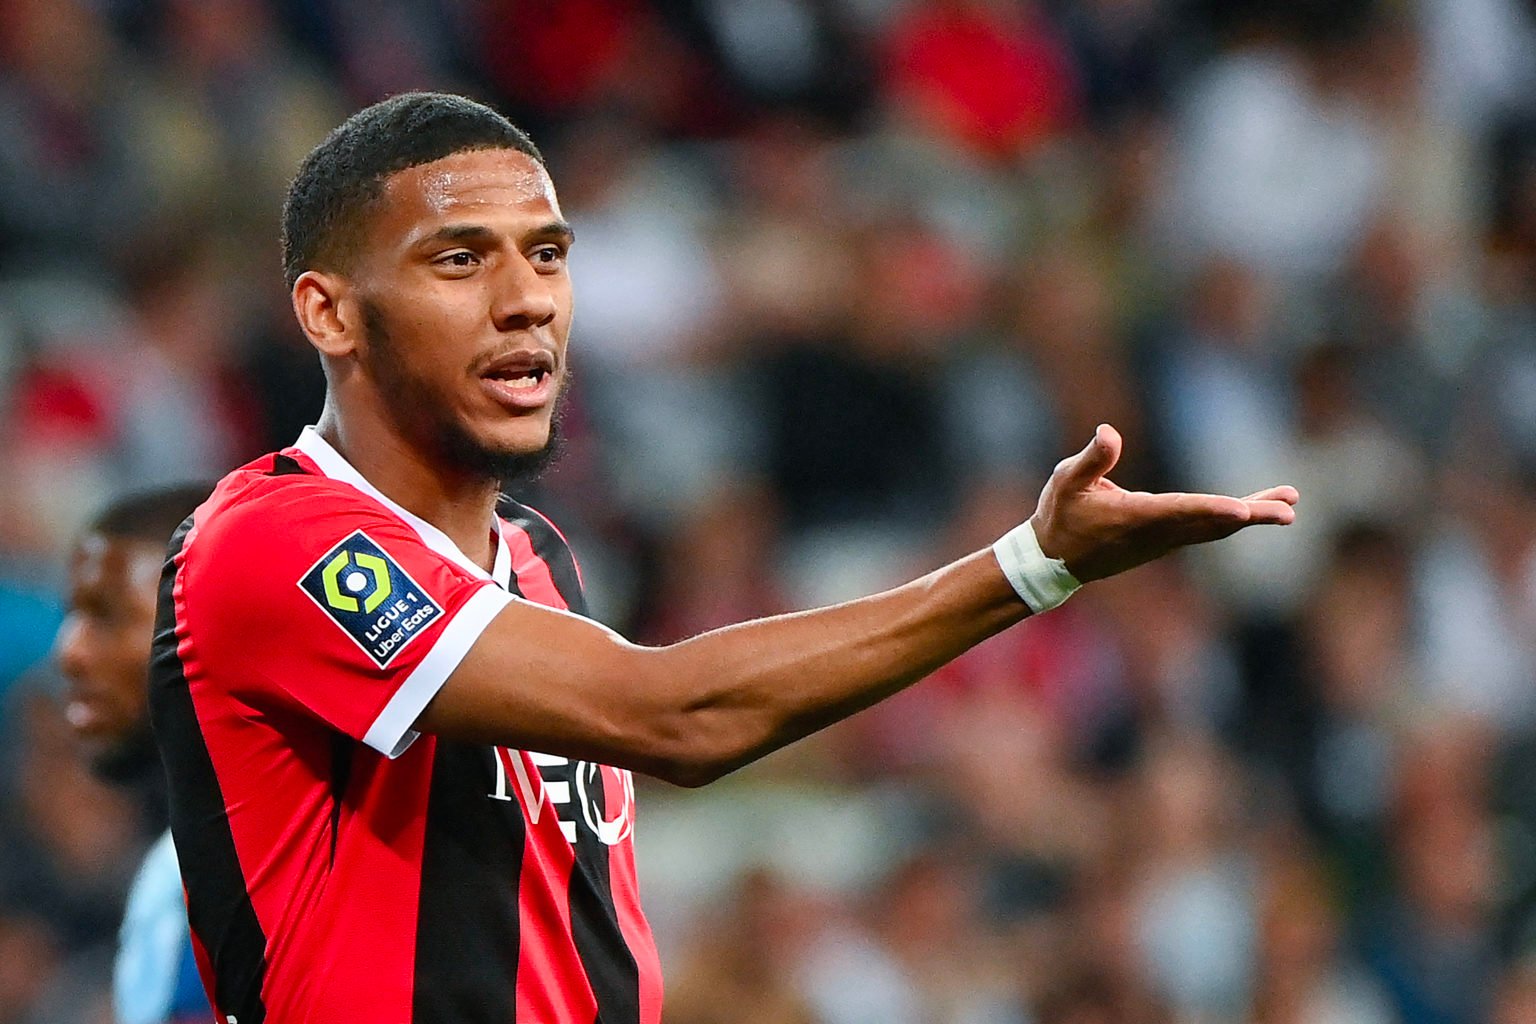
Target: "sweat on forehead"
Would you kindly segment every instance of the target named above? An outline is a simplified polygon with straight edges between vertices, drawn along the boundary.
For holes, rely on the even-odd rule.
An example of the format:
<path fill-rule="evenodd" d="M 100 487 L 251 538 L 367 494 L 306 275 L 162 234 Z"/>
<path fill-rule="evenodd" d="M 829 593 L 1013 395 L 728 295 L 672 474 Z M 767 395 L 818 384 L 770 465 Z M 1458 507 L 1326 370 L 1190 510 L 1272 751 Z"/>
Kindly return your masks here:
<path fill-rule="evenodd" d="M 552 184 L 543 166 L 512 151 L 502 150 L 455 153 L 428 164 L 397 171 L 381 183 L 380 193 L 391 202 L 400 201 L 422 203 L 431 214 L 446 214 L 455 208 L 482 202 L 512 202 L 518 204 L 539 200 L 555 207 Z"/>
<path fill-rule="evenodd" d="M 407 93 L 379 102 L 350 116 L 306 157 L 290 185 L 284 207 L 282 244 L 285 278 L 289 287 L 307 269 L 342 269 L 345 252 L 358 238 L 360 225 L 392 174 L 461 152 L 501 148 L 520 151 L 542 166 L 544 159 L 527 135 L 493 109 L 461 96 L 438 93 Z"/>

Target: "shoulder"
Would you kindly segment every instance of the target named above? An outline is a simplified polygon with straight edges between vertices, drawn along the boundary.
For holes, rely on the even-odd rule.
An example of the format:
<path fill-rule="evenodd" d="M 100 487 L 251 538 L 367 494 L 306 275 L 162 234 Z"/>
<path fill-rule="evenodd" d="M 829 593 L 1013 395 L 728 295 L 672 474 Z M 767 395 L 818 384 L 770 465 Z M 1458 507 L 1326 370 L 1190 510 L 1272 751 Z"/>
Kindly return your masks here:
<path fill-rule="evenodd" d="M 221 635 L 236 621 L 242 636 L 267 624 L 272 617 L 291 621 L 294 605 L 322 599 L 328 579 L 334 588 L 341 573 L 361 557 L 362 568 L 417 577 L 435 569 L 442 558 L 428 549 L 419 534 L 376 499 L 347 483 L 308 470 L 303 462 L 279 453 L 242 468 L 221 481 L 184 531 L 182 543 L 172 545 L 176 569 L 175 597 L 182 622 L 202 637 Z"/>
<path fill-rule="evenodd" d="M 257 544 L 272 539 L 293 541 L 295 530 L 306 531 L 347 518 L 368 520 L 392 518 L 378 502 L 346 483 L 325 476 L 285 451 L 269 455 L 236 470 L 221 480 L 208 499 L 195 513 L 193 525 L 187 536 L 186 545 L 202 547 Z"/>
<path fill-rule="evenodd" d="M 420 536 L 378 500 L 346 482 L 327 477 L 285 452 L 267 456 L 235 471 L 221 481 L 184 530 L 181 543 L 172 547 L 183 574 L 183 586 L 197 587 L 208 580 L 248 581 L 304 569 L 360 530 L 399 557 L 423 545 Z"/>
<path fill-rule="evenodd" d="M 167 829 L 148 850 L 135 877 L 130 894 L 130 903 L 136 898 L 143 899 L 157 906 L 167 902 L 179 908 L 182 895 L 181 881 L 177 856 L 171 833 Z"/>
<path fill-rule="evenodd" d="M 174 992 L 187 939 L 186 910 L 175 850 L 168 831 L 151 848 L 132 883 L 120 936 L 120 945 L 114 969 L 114 1000 L 117 1017 L 126 1022 L 161 1020 Z"/>

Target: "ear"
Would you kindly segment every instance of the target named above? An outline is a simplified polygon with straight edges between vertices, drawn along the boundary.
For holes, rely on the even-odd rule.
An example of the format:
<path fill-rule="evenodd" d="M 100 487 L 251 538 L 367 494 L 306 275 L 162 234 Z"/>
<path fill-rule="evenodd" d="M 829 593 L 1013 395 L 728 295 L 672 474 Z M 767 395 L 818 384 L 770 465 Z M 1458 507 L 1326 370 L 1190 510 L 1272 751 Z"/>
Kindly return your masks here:
<path fill-rule="evenodd" d="M 301 274 L 293 286 L 291 298 L 296 318 L 309 341 L 324 356 L 334 358 L 346 357 L 353 353 L 361 334 L 361 326 L 347 282 L 339 276 L 311 270 Z"/>

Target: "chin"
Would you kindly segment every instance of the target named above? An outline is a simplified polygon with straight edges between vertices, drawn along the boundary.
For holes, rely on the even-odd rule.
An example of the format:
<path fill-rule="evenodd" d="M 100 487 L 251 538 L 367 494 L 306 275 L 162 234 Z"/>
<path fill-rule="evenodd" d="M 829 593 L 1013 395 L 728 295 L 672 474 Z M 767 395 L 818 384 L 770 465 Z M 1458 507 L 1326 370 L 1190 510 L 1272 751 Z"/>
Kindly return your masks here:
<path fill-rule="evenodd" d="M 559 454 L 559 433 L 556 419 L 547 419 L 540 423 L 521 423 L 513 425 L 519 429 L 494 431 L 490 437 L 472 437 L 466 433 L 450 439 L 450 456 L 471 472 L 503 482 L 535 477 L 552 463 Z"/>

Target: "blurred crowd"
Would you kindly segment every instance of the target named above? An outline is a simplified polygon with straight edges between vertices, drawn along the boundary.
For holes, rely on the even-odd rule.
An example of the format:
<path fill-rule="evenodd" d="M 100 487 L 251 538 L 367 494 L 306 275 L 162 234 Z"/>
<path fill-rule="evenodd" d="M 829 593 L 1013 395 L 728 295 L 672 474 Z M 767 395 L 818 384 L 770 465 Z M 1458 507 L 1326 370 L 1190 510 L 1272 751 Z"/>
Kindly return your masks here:
<path fill-rule="evenodd" d="M 125 883 L 159 825 L 132 796 L 92 779 L 63 721 L 49 649 L 59 620 L 65 553 L 83 518 L 126 488 L 214 477 L 291 439 L 317 415 L 324 383 L 281 289 L 276 234 L 283 187 L 302 155 L 353 108 L 408 88 L 447 88 L 488 100 L 534 134 L 576 230 L 575 384 L 561 420 L 566 456 L 545 478 L 512 486 L 571 533 L 600 617 L 641 641 L 664 642 L 743 618 L 865 594 L 980 547 L 1028 515 L 1048 469 L 1107 420 L 1128 439 L 1117 480 L 1128 487 L 1244 493 L 1287 481 L 1303 491 L 1301 522 L 1102 582 L 879 707 L 699 793 L 642 792 L 639 861 L 668 974 L 668 1024 L 1528 1024 L 1536 1020 L 1536 2 L 1521 0 L 0 0 L 0 906 L 0 1024 L 100 1023 Z"/>

